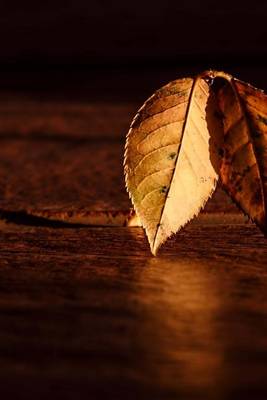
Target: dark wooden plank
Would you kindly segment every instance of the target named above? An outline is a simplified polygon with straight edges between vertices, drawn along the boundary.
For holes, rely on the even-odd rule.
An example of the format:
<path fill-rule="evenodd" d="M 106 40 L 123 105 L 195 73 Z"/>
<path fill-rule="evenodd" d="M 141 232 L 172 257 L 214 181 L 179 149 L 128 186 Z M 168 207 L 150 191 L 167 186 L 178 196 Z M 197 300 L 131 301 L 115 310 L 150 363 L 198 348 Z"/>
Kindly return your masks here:
<path fill-rule="evenodd" d="M 61 94 L 60 99 L 55 98 L 55 93 L 51 91 L 48 95 L 37 93 L 11 93 L 13 92 L 2 93 L 0 97 L 0 117 L 1 121 L 0 130 L 0 138 L 20 137 L 25 138 L 50 138 L 73 138 L 80 139 L 104 137 L 105 138 L 117 138 L 124 139 L 129 128 L 131 120 L 136 112 L 140 105 L 135 101 L 125 101 L 121 100 L 113 103 L 101 100 L 95 101 L 91 93 L 82 101 L 77 95 L 73 95 L 69 87 L 67 93 Z M 95 88 L 94 92 L 98 92 Z"/>
<path fill-rule="evenodd" d="M 161 248 L 157 258 L 151 256 L 144 232 L 141 228 L 111 227 L 85 227 L 52 223 L 50 219 L 84 223 L 89 212 L 110 210 L 128 212 L 130 205 L 124 186 L 122 162 L 124 137 L 116 134 L 106 134 L 103 127 L 110 126 L 113 133 L 119 125 L 108 112 L 98 131 L 97 122 L 102 112 L 97 111 L 88 134 L 79 129 L 86 121 L 86 110 L 78 114 L 77 120 L 67 113 L 44 107 L 42 115 L 40 105 L 31 104 L 28 117 L 22 118 L 23 112 L 14 115 L 14 133 L 12 129 L 12 109 L 6 120 L 0 106 L 1 120 L 6 121 L 5 130 L 0 133 L 0 206 L 2 218 L 13 223 L 0 222 L 0 391 L 2 398 L 39 399 L 55 398 L 60 399 L 92 398 L 131 399 L 264 399 L 267 395 L 266 375 L 267 371 L 267 304 L 266 300 L 267 278 L 267 243 L 259 229 L 240 214 L 220 189 L 210 201 L 207 210 Z M 33 130 L 40 115 L 40 130 Z M 126 110 L 117 108 L 123 114 L 126 122 Z M 46 116 L 49 123 L 46 131 L 45 124 Z M 25 132 L 19 120 L 26 124 Z"/>
<path fill-rule="evenodd" d="M 143 231 L 139 228 L 102 228 L 58 229 L 16 226 L 11 224 L 2 224 L 0 233 L 1 247 L 0 272 L 0 389 L 4 398 L 43 399 L 47 397 L 73 399 L 78 397 L 124 399 L 167 398 L 206 399 L 264 399 L 267 394 L 266 374 L 267 370 L 267 304 L 266 300 L 267 280 L 267 245 L 262 235 L 253 224 L 215 224 L 191 225 L 165 245 L 157 258 L 151 257 Z"/>
<path fill-rule="evenodd" d="M 4 217 L 12 219 L 12 212 L 23 212 L 27 214 L 50 219 L 79 223 L 108 223 L 123 224 L 131 206 L 125 187 L 123 167 L 124 140 L 119 140 L 115 137 L 106 138 L 92 137 L 70 137 L 44 136 L 40 133 L 32 136 L 22 136 L 18 131 L 18 135 L 9 135 L 4 137 L 0 135 L 0 157 L 1 161 L 0 174 L 0 209 Z M 205 212 L 223 211 L 228 212 L 239 212 L 231 201 L 222 191 L 218 190 L 205 207 Z M 104 215 L 106 211 L 115 211 L 115 214 Z M 101 212 L 99 216 L 95 219 L 93 212 Z M 121 218 L 116 211 L 123 211 Z"/>
<path fill-rule="evenodd" d="M 82 141 L 76 140 L 67 140 L 63 141 L 40 139 L 32 140 L 6 139 L 1 139 L 0 156 L 1 160 L 0 193 L 0 208 L 7 210 L 60 210 L 64 211 L 91 210 L 129 209 L 130 203 L 124 185 L 124 179 L 122 162 L 123 158 L 123 143 L 115 141 L 107 142 L 95 139 Z"/>

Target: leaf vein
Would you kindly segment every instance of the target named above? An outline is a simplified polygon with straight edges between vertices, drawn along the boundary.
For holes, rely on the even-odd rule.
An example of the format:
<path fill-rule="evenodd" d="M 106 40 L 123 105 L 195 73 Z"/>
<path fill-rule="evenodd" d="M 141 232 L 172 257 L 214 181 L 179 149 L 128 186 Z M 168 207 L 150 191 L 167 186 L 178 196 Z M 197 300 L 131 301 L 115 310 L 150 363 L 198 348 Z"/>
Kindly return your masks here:
<path fill-rule="evenodd" d="M 156 174 L 166 170 L 175 169 L 172 167 L 167 167 L 159 170 L 155 170 L 157 171 L 152 172 L 144 177 L 143 178 L 138 184 L 136 189 L 138 190 L 138 189 L 145 179 L 146 179 Z"/>

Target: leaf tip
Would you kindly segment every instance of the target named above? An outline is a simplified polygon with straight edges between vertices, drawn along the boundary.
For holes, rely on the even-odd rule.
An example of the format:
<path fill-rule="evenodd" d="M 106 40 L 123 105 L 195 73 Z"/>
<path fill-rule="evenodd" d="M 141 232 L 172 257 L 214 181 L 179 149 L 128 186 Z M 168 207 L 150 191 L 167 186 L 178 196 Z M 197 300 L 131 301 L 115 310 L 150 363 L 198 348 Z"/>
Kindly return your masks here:
<path fill-rule="evenodd" d="M 150 247 L 152 255 L 155 257 L 157 256 L 158 251 L 159 247 L 152 244 Z"/>

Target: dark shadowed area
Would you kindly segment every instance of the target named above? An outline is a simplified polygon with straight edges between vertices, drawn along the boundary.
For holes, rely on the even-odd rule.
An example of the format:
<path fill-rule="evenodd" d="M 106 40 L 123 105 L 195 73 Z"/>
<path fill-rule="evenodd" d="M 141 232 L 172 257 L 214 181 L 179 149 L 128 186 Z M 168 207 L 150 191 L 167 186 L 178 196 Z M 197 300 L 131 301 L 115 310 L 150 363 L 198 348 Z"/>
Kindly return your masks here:
<path fill-rule="evenodd" d="M 169 80 L 210 68 L 225 69 L 258 86 L 266 88 L 265 76 L 267 51 L 266 46 L 266 25 L 267 3 L 262 1 L 244 5 L 241 0 L 234 1 L 215 2 L 211 0 L 197 1 L 168 1 L 156 4 L 153 0 L 144 1 L 138 0 L 133 3 L 121 1 L 110 2 L 101 0 L 53 1 L 40 2 L 28 1 L 22 3 L 14 1 L 2 1 L 0 21 L 0 66 L 2 70 L 0 81 L 2 87 L 27 90 L 53 90 L 58 97 L 63 90 L 70 95 L 72 90 L 90 99 L 93 94 L 103 100 L 107 96 L 132 99 L 136 96 L 141 100 L 156 88 Z"/>

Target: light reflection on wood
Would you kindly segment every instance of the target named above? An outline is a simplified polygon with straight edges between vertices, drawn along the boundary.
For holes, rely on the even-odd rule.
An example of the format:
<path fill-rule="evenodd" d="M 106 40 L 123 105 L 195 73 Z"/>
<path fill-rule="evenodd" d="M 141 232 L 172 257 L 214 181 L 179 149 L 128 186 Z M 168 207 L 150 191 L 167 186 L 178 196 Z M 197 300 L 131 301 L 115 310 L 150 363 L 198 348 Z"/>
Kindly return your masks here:
<path fill-rule="evenodd" d="M 147 260 L 139 276 L 137 285 L 142 285 L 138 294 L 143 303 L 146 322 L 140 325 L 140 331 L 137 336 L 142 339 L 142 345 L 145 358 L 141 363 L 147 365 L 147 369 L 151 375 L 151 379 L 155 379 L 163 390 L 171 391 L 180 387 L 184 394 L 201 390 L 213 393 L 222 392 L 221 377 L 223 370 L 223 345 L 217 331 L 219 327 L 216 321 L 221 307 L 220 284 L 215 276 L 204 266 L 203 262 L 154 258 Z M 142 288 L 145 282 L 150 288 Z"/>

